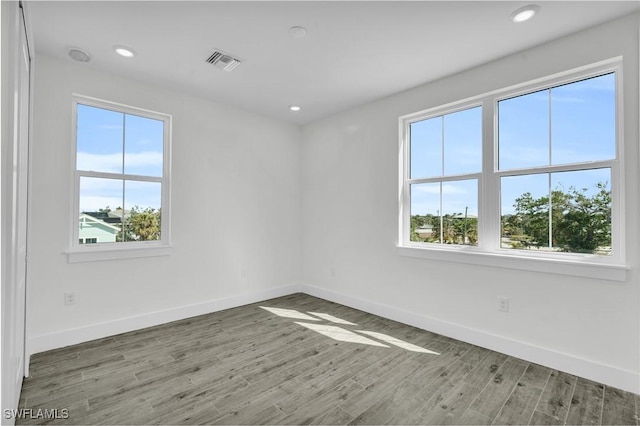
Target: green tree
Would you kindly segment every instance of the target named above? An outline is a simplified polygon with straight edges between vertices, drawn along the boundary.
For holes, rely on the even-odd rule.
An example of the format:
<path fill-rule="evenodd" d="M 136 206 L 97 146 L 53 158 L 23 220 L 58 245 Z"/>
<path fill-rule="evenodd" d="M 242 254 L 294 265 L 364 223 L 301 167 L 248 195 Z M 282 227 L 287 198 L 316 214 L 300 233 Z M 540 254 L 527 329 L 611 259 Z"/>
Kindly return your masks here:
<path fill-rule="evenodd" d="M 557 213 L 562 217 L 553 224 L 553 238 L 555 246 L 560 248 L 564 251 L 570 252 L 593 253 L 600 247 L 611 245 L 611 192 L 603 182 L 596 185 L 597 192 L 591 196 L 586 195 L 586 188 L 579 190 L 572 187 L 564 198 L 565 204 L 562 211 Z"/>
<path fill-rule="evenodd" d="M 160 239 L 160 211 L 150 207 L 143 209 L 135 205 L 131 210 L 129 217 L 125 221 L 125 227 L 130 233 L 130 239 L 137 241 L 148 241 Z"/>
<path fill-rule="evenodd" d="M 515 214 L 509 217 L 506 227 L 512 230 L 521 230 L 522 234 L 516 239 L 523 247 L 544 247 L 549 245 L 549 197 L 545 196 L 535 199 L 530 192 L 526 192 L 516 199 L 514 204 Z M 503 230 L 505 227 L 503 217 Z"/>
<path fill-rule="evenodd" d="M 443 223 L 443 242 L 447 244 L 472 245 L 476 245 L 478 240 L 477 233 L 477 218 L 473 217 L 471 218 L 462 213 L 457 213 L 452 215 L 448 214 L 444 215 L 442 219 Z"/>
<path fill-rule="evenodd" d="M 587 188 L 578 189 L 571 187 L 566 192 L 560 186 L 551 192 L 551 203 L 547 195 L 536 199 L 528 191 L 516 199 L 514 204 L 515 214 L 502 216 L 503 236 L 508 234 L 514 247 L 551 247 L 565 252 L 594 253 L 599 247 L 611 246 L 611 194 L 606 183 L 597 183 L 596 188 L 596 193 L 591 196 L 587 195 Z M 549 228 L 551 224 L 551 241 L 549 241 Z"/>
<path fill-rule="evenodd" d="M 160 239 L 161 210 L 148 207 L 144 209 L 138 206 L 134 206 L 127 215 L 123 218 L 123 225 L 119 234 L 117 235 L 116 240 L 120 242 L 125 241 L 151 241 Z"/>

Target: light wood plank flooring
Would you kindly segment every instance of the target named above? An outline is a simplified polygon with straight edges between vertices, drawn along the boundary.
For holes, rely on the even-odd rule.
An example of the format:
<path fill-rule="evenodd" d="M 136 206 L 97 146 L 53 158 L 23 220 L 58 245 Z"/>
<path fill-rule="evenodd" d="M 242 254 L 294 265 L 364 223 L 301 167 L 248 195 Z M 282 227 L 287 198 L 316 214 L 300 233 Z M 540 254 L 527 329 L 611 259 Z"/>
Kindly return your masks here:
<path fill-rule="evenodd" d="M 19 408 L 32 410 L 18 424 L 474 424 L 601 424 L 638 425 L 639 396 L 627 392 L 303 294 L 297 294 L 34 355 L 31 360 L 31 377 L 24 382 Z M 39 409 L 68 409 L 68 419 L 46 420 Z"/>

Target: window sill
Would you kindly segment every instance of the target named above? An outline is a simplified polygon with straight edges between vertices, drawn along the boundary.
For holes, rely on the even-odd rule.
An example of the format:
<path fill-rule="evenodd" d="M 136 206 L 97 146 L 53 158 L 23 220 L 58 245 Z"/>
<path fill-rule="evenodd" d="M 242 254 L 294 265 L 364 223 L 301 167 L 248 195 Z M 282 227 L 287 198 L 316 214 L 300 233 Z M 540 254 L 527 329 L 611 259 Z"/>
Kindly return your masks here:
<path fill-rule="evenodd" d="M 616 264 L 590 261 L 588 256 L 584 256 L 584 260 L 541 257 L 518 253 L 494 252 L 487 252 L 478 250 L 472 247 L 453 246 L 444 248 L 436 248 L 412 246 L 398 246 L 397 250 L 400 255 L 410 257 L 442 261 L 528 271 L 565 275 L 613 281 L 626 281 L 628 267 Z"/>
<path fill-rule="evenodd" d="M 66 252 L 68 263 L 76 263 L 102 261 L 125 259 L 150 257 L 161 256 L 167 256 L 172 254 L 172 247 L 167 245 L 156 245 L 152 246 L 123 247 L 111 248 L 87 246 L 80 248 L 75 248 Z"/>

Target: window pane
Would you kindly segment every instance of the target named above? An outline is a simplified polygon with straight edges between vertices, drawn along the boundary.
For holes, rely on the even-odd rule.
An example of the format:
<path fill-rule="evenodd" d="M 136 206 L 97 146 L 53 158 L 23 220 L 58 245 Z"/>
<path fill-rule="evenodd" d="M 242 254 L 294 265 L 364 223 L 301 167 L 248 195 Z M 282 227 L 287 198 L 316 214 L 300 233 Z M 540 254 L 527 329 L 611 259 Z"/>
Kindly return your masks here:
<path fill-rule="evenodd" d="M 161 184 L 156 182 L 125 181 L 125 241 L 141 241 L 160 240 Z"/>
<path fill-rule="evenodd" d="M 79 237 L 80 241 L 96 243 L 116 242 L 120 238 L 123 198 L 123 180 L 85 177 L 80 177 L 80 204 L 79 227 Z"/>
<path fill-rule="evenodd" d="M 615 95 L 615 74 L 609 74 L 553 88 L 551 92 L 552 136 L 552 164 L 560 164 L 604 160 L 615 158 L 615 118 L 616 114 Z"/>
<path fill-rule="evenodd" d="M 409 124 L 410 126 L 410 175 L 412 179 L 436 176 L 442 176 L 442 116 Z"/>
<path fill-rule="evenodd" d="M 478 237 L 477 233 L 478 207 L 478 183 L 476 179 L 471 180 L 442 182 L 442 230 L 443 242 L 449 244 L 464 244 L 477 245 Z"/>
<path fill-rule="evenodd" d="M 420 242 L 440 242 L 440 221 L 439 217 L 440 213 L 440 183 L 411 184 L 411 219 L 410 240 Z"/>
<path fill-rule="evenodd" d="M 504 100 L 498 102 L 498 110 L 499 170 L 549 165 L 549 91 L 545 90 Z"/>
<path fill-rule="evenodd" d="M 123 184 L 122 180 L 114 179 L 97 178 L 89 177 L 80 177 L 80 212 L 92 212 L 108 209 L 114 209 L 122 206 L 123 200 Z"/>
<path fill-rule="evenodd" d="M 77 170 L 102 172 L 123 173 L 123 121 L 124 114 L 104 109 L 77 104 Z"/>
<path fill-rule="evenodd" d="M 434 243 L 459 244 L 477 245 L 478 238 L 477 231 L 478 181 L 474 179 L 461 181 L 449 181 L 433 183 L 415 184 L 411 185 L 411 221 L 410 240 L 414 241 Z M 439 203 L 442 198 L 442 205 Z"/>
<path fill-rule="evenodd" d="M 611 254 L 611 193 L 610 180 L 611 172 L 609 168 L 557 173 L 551 174 L 552 196 L 552 237 L 553 247 L 560 251 L 578 253 L 592 253 L 606 255 Z"/>
<path fill-rule="evenodd" d="M 502 202 L 502 225 L 501 244 L 502 248 L 534 249 L 560 252 L 606 254 L 611 253 L 611 192 L 610 183 L 611 169 L 600 169 L 508 177 L 501 178 Z M 551 229 L 551 240 L 548 238 Z"/>
<path fill-rule="evenodd" d="M 124 173 L 139 175 L 161 177 L 163 173 L 163 140 L 164 136 L 163 129 L 164 124 L 163 121 L 127 114 L 125 117 L 125 148 Z"/>
<path fill-rule="evenodd" d="M 506 177 L 501 178 L 501 248 L 525 249 L 549 247 L 549 173 L 540 174 Z"/>
<path fill-rule="evenodd" d="M 444 120 L 444 175 L 455 175 L 469 173 L 476 173 L 481 171 L 482 163 L 482 111 L 481 107 L 473 108 L 445 115 Z"/>

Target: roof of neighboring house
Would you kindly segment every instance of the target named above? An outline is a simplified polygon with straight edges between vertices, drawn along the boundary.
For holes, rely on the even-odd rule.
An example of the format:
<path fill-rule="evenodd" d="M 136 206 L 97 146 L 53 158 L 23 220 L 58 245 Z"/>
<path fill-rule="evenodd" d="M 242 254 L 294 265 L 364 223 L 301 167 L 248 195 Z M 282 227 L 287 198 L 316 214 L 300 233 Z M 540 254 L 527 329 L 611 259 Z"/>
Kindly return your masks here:
<path fill-rule="evenodd" d="M 130 216 L 130 210 L 117 209 L 115 210 L 104 211 L 90 212 L 82 212 L 82 213 L 103 221 L 107 223 L 118 223 L 118 224 L 122 222 L 123 214 L 125 219 Z"/>
<path fill-rule="evenodd" d="M 464 219 L 466 214 L 460 213 L 450 216 L 453 218 L 458 219 Z M 477 217 L 478 216 L 469 214 L 465 217 L 468 219 L 477 218 Z"/>
<path fill-rule="evenodd" d="M 120 228 L 109 223 L 105 221 L 95 217 L 88 213 L 80 213 L 79 220 L 83 223 L 89 222 L 115 232 L 115 233 L 120 232 Z"/>

